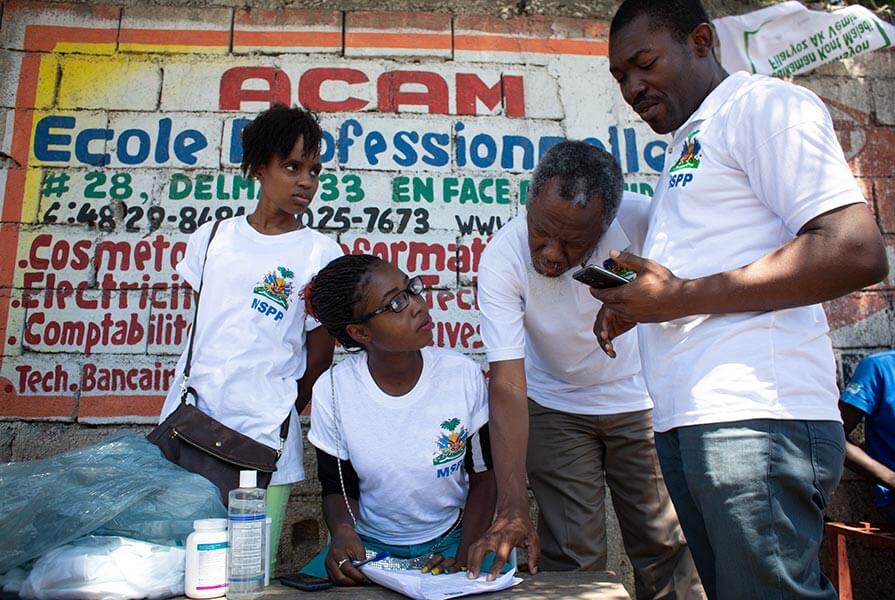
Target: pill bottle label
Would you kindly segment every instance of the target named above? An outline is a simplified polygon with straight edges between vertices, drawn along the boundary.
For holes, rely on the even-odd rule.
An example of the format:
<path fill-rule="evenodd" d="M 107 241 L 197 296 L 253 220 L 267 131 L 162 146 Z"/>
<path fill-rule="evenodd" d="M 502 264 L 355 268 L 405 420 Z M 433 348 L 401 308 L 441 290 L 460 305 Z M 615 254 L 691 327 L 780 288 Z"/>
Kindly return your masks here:
<path fill-rule="evenodd" d="M 195 583 L 195 589 L 199 591 L 224 590 L 226 586 L 226 578 L 227 542 L 219 542 L 220 543 L 197 544 L 197 561 L 198 571 Z"/>

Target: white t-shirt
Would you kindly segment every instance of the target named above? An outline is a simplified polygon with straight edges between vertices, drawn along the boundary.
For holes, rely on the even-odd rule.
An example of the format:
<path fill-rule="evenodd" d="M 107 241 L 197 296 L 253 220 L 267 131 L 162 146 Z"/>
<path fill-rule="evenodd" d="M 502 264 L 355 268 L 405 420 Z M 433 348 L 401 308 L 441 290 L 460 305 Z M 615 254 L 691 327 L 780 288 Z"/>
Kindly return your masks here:
<path fill-rule="evenodd" d="M 209 249 L 203 280 L 203 259 L 213 223 L 206 223 L 189 238 L 184 258 L 176 267 L 177 272 L 196 290 L 203 281 L 189 384 L 198 392 L 198 409 L 226 425 L 270 447 L 278 448 L 280 427 L 287 415 L 292 414 L 287 441 L 272 479 L 273 484 L 290 483 L 304 478 L 300 424 L 294 405 L 297 395 L 297 380 L 304 375 L 306 364 L 305 334 L 319 324 L 306 314 L 304 304 L 299 295 L 303 286 L 318 270 L 343 253 L 335 241 L 315 231 L 305 228 L 279 235 L 264 235 L 255 230 L 244 217 L 222 220 Z M 180 388 L 186 357 L 186 347 L 177 365 L 177 377 L 168 392 L 159 420 L 164 420 L 180 403 Z"/>
<path fill-rule="evenodd" d="M 512 220 L 493 237 L 482 255 L 478 275 L 478 295 L 482 336 L 489 363 L 524 358 L 528 394 L 531 399 L 544 407 L 576 414 L 613 414 L 649 409 L 652 405 L 640 372 L 641 368 L 636 334 L 630 331 L 614 340 L 617 359 L 609 359 L 600 348 L 592 329 L 601 302 L 592 297 L 587 286 L 571 278 L 574 268 L 555 279 L 538 274 L 532 266 L 526 218 L 521 216 Z M 646 231 L 649 199 L 638 194 L 625 193 L 616 218 L 601 239 L 589 262 L 600 266 L 612 248 L 639 253 Z"/>
<path fill-rule="evenodd" d="M 644 253 L 682 278 L 696 278 L 746 266 L 790 241 L 809 220 L 835 208 L 864 201 L 841 151 L 827 109 L 811 91 L 779 80 L 738 72 L 725 79 L 681 128 L 675 132 L 653 202 Z M 786 310 L 693 316 L 666 323 L 638 325 L 644 372 L 654 403 L 654 426 L 657 431 L 693 424 L 737 421 L 755 418 L 839 420 L 834 359 L 825 316 L 820 304 Z"/>
<path fill-rule="evenodd" d="M 407 545 L 428 541 L 445 532 L 456 520 L 465 502 L 468 488 L 468 478 L 463 467 L 468 438 L 477 432 L 488 420 L 486 388 L 481 370 L 474 361 L 452 350 L 428 346 L 422 350 L 423 368 L 418 383 L 404 396 L 390 396 L 380 389 L 370 373 L 365 352 L 350 355 L 331 369 L 335 392 L 333 401 L 329 371 L 319 378 L 314 387 L 309 441 L 323 452 L 350 461 L 358 476 L 360 492 L 357 532 L 385 543 Z"/>

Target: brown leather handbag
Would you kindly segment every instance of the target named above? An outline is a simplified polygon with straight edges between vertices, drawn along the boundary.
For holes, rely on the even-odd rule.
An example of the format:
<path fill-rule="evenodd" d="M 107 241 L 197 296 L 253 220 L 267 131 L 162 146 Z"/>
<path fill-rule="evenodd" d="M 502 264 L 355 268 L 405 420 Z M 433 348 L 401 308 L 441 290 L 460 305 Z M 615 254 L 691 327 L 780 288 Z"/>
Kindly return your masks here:
<path fill-rule="evenodd" d="M 195 403 L 199 397 L 195 390 L 188 385 L 202 284 L 200 280 L 192 328 L 189 341 L 181 391 L 181 401 L 178 407 L 160 424 L 147 435 L 148 440 L 159 447 L 166 458 L 187 470 L 201 475 L 213 482 L 219 488 L 223 502 L 227 506 L 229 491 L 238 487 L 240 470 L 254 470 L 258 472 L 258 486 L 264 488 L 268 487 L 288 434 L 290 415 L 287 416 L 280 429 L 280 444 L 278 449 L 274 449 L 230 428 L 198 409 Z M 203 275 L 209 247 L 219 225 L 217 221 L 213 225 L 203 261 Z M 193 405 L 187 401 L 191 394 L 193 398 Z"/>

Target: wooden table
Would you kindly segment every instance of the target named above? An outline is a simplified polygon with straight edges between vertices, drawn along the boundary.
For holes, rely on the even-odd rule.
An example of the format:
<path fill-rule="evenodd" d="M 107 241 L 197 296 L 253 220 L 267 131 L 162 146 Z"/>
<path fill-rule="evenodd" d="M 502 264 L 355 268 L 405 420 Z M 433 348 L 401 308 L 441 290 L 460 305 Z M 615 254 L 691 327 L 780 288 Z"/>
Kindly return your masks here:
<path fill-rule="evenodd" d="M 614 574 L 610 572 L 541 572 L 536 576 L 522 575 L 524 581 L 510 589 L 495 593 L 475 596 L 484 600 L 539 600 L 552 599 L 591 600 L 630 600 L 630 596 Z M 404 596 L 377 586 L 345 587 L 335 587 L 325 591 L 305 592 L 283 586 L 273 581 L 265 591 L 264 597 L 282 600 L 313 598 L 320 600 L 396 600 Z"/>
<path fill-rule="evenodd" d="M 848 524 L 836 522 L 827 522 L 824 527 L 834 586 L 838 592 L 840 600 L 853 600 L 850 571 L 847 552 L 847 539 L 851 538 L 866 546 L 891 549 L 895 549 L 895 528 L 884 526 L 874 526 L 867 522 L 856 524 Z"/>

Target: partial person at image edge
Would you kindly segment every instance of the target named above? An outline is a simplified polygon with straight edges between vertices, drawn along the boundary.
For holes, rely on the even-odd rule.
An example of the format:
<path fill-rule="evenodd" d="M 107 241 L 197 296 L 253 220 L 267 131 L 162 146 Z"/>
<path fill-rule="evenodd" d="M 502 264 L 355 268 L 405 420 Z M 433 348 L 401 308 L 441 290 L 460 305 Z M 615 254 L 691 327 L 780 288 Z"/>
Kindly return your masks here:
<path fill-rule="evenodd" d="M 866 477 L 875 483 L 874 496 L 875 504 L 882 514 L 882 518 L 891 525 L 895 525 L 895 349 L 867 356 L 860 362 L 840 397 L 839 406 L 846 436 L 850 436 L 858 424 L 863 420 L 865 443 L 863 447 L 854 443 L 847 437 L 845 464 L 849 469 Z"/>

